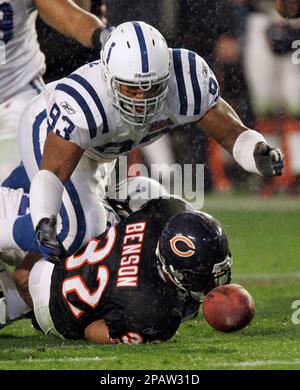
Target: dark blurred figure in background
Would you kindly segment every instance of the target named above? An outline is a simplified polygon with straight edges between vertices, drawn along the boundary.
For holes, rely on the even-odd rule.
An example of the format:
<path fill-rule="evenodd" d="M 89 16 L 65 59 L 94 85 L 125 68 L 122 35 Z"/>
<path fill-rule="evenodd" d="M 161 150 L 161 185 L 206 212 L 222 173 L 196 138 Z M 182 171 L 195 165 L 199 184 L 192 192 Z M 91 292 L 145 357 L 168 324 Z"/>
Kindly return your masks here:
<path fill-rule="evenodd" d="M 141 20 L 152 25 L 161 31 L 170 46 L 174 46 L 175 43 L 180 35 L 180 31 L 178 29 L 181 23 L 179 19 L 179 11 L 181 3 L 185 3 L 185 1 L 179 0 L 159 0 L 161 1 L 153 0 L 103 0 L 107 7 L 107 16 L 111 25 L 116 25 L 131 20 Z"/>

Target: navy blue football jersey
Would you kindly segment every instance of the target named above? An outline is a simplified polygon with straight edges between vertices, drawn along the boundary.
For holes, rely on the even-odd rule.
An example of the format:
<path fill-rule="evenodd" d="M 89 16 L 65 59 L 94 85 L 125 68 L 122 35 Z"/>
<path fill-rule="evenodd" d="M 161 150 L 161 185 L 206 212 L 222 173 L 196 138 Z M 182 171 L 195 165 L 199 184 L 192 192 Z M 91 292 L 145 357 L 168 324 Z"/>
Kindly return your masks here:
<path fill-rule="evenodd" d="M 90 241 L 84 249 L 55 266 L 52 278 L 50 304 L 50 311 L 56 330 L 66 338 L 77 339 L 84 338 L 84 330 L 92 322 L 103 318 L 108 326 L 111 339 L 117 339 L 125 343 L 140 343 L 150 341 L 165 341 L 172 337 L 178 328 L 182 318 L 180 299 L 176 287 L 164 280 L 157 265 L 157 259 L 155 253 L 159 237 L 165 224 L 171 216 L 191 208 L 188 204 L 178 199 L 157 199 L 149 202 L 140 210 L 134 213 L 98 237 Z"/>

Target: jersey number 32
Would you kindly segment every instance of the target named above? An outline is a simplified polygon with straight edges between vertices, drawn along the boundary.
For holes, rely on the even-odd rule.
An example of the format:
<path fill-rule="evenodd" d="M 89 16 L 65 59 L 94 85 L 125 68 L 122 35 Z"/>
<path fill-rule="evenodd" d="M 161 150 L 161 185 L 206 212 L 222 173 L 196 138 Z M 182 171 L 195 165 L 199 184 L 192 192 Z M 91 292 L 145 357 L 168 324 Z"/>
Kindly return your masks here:
<path fill-rule="evenodd" d="M 91 292 L 82 277 L 80 272 L 76 275 L 65 279 L 63 283 L 62 289 L 64 297 L 65 297 L 73 315 L 77 318 L 84 314 L 84 310 L 80 309 L 72 304 L 68 299 L 68 293 L 75 292 L 80 300 L 90 308 L 95 308 L 98 304 L 108 284 L 110 275 L 108 267 L 104 265 L 98 265 L 97 275 L 98 287 L 95 291 Z M 110 253 L 116 241 L 116 228 L 112 227 L 107 233 L 105 246 L 100 249 L 96 249 L 99 247 L 99 240 L 94 239 L 90 241 L 84 252 L 77 256 L 71 256 L 67 258 L 65 266 L 67 270 L 71 270 L 80 269 L 83 265 L 88 264 L 95 265 L 102 262 Z"/>

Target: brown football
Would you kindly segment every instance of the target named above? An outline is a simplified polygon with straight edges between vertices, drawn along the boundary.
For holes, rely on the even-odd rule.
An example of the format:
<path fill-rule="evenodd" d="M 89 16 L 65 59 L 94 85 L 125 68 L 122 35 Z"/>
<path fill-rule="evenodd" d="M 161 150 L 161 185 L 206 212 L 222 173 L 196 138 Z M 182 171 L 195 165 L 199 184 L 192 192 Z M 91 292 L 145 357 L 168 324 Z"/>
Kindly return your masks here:
<path fill-rule="evenodd" d="M 240 330 L 246 327 L 251 321 L 254 318 L 256 309 L 254 300 L 248 291 L 240 285 L 234 284 L 220 286 L 212 290 L 205 296 L 202 307 L 202 311 L 205 319 L 212 327 L 219 331 L 226 332 L 232 332 Z"/>

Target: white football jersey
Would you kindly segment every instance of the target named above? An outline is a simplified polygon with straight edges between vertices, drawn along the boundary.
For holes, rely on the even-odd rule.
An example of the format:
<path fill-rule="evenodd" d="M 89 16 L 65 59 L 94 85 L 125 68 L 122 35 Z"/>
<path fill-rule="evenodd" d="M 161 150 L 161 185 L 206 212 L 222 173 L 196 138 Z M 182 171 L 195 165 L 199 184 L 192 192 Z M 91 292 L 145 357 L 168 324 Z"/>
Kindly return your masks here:
<path fill-rule="evenodd" d="M 129 152 L 131 149 L 151 143 L 174 127 L 184 124 L 197 121 L 202 117 L 217 103 L 219 96 L 219 86 L 213 73 L 203 59 L 194 52 L 183 49 L 170 49 L 171 65 L 168 96 L 165 102 L 163 111 L 146 127 L 142 128 L 125 123 L 120 116 L 119 111 L 114 107 L 109 99 L 108 90 L 102 75 L 101 62 L 97 61 L 83 66 L 70 75 L 49 85 L 44 93 L 47 105 L 48 131 L 52 131 L 65 139 L 73 142 L 86 151 L 89 156 L 100 161 L 109 161 Z"/>
<path fill-rule="evenodd" d="M 45 70 L 45 60 L 44 56 L 40 50 L 37 38 L 35 22 L 37 15 L 33 0 L 0 0 L 0 38 L 1 44 L 0 83 L 0 104 L 13 96 L 37 76 L 43 74 Z"/>

